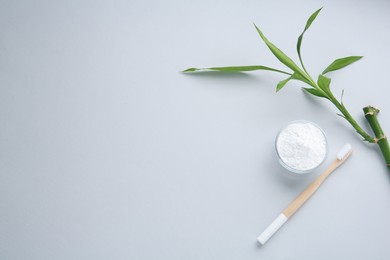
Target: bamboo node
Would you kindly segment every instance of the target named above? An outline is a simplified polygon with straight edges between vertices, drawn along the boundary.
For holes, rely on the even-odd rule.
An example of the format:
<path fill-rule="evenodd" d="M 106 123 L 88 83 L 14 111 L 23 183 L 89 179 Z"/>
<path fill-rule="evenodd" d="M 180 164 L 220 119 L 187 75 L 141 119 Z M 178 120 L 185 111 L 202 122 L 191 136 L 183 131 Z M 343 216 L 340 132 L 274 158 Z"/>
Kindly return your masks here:
<path fill-rule="evenodd" d="M 378 138 L 374 138 L 374 143 L 376 144 L 380 141 L 388 138 L 384 135 Z"/>
<path fill-rule="evenodd" d="M 373 106 L 367 106 L 363 109 L 365 113 L 365 116 L 376 116 L 380 111 L 379 109 Z"/>

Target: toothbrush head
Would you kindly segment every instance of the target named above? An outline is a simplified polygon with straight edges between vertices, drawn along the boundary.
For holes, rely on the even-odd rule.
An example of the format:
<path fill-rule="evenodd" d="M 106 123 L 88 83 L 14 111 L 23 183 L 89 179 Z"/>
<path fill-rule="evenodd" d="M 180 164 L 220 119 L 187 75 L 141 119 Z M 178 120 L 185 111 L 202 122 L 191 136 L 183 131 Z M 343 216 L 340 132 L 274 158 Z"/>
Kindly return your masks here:
<path fill-rule="evenodd" d="M 337 154 L 337 158 L 340 162 L 341 161 L 347 158 L 352 152 L 352 146 L 350 144 L 346 144 L 346 146 L 345 144 Z"/>

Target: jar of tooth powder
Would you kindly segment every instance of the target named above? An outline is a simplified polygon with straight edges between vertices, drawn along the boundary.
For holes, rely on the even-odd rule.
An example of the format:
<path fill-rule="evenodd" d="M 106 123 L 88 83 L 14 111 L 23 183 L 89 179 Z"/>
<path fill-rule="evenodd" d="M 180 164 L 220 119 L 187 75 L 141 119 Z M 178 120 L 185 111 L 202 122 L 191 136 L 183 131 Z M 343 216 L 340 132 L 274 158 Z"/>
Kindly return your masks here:
<path fill-rule="evenodd" d="M 277 156 L 281 165 L 294 175 L 298 175 L 299 176 L 311 172 L 322 164 L 326 157 L 327 153 L 327 142 L 325 134 L 320 127 L 310 121 L 299 120 L 289 123 L 288 125 L 281 129 L 276 138 L 275 145 Z"/>

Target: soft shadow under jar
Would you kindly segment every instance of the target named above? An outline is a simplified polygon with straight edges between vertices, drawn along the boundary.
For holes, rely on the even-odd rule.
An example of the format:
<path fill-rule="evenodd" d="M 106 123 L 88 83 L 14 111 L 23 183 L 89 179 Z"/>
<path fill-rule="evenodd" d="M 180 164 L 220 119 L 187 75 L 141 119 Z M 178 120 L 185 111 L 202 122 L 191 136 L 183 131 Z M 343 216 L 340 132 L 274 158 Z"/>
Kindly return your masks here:
<path fill-rule="evenodd" d="M 327 141 L 324 132 L 314 123 L 307 121 L 300 120 L 298 121 L 293 121 L 281 130 L 276 137 L 275 146 L 278 158 L 281 165 L 294 175 L 300 176 L 313 171 L 315 169 L 320 166 L 325 159 L 327 154 Z"/>

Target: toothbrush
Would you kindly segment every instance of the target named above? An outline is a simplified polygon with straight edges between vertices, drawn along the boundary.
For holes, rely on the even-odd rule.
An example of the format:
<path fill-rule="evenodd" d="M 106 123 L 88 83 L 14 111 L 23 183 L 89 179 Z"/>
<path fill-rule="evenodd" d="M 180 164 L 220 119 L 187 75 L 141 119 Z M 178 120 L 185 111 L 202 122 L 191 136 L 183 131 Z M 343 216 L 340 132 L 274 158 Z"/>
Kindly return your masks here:
<path fill-rule="evenodd" d="M 257 239 L 260 244 L 264 245 L 273 234 L 301 207 L 314 193 L 332 172 L 345 162 L 347 158 L 351 155 L 352 151 L 352 147 L 350 144 L 347 144 L 337 153 L 337 157 L 335 161 L 314 181 L 297 197 L 288 206 L 265 230 Z"/>

